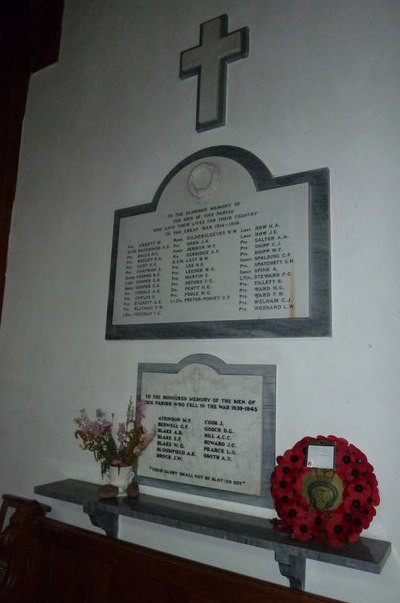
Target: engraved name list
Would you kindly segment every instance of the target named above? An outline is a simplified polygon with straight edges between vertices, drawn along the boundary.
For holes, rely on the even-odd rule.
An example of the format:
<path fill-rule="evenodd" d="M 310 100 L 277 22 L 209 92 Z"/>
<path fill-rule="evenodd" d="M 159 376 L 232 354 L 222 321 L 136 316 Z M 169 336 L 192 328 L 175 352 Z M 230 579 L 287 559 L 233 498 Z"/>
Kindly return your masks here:
<path fill-rule="evenodd" d="M 250 199 L 201 206 L 172 212 L 159 210 L 154 214 L 150 233 L 147 215 L 121 220 L 114 312 L 114 324 L 137 324 L 201 320 L 204 315 L 210 320 L 305 317 L 309 315 L 308 282 L 308 184 L 299 185 L 254 193 Z"/>

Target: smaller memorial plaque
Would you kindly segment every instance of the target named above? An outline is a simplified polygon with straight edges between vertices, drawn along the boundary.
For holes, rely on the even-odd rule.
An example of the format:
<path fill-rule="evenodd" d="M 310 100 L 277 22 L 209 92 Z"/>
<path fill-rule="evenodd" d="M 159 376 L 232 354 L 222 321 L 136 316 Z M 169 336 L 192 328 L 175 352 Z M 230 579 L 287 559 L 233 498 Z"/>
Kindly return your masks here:
<path fill-rule="evenodd" d="M 145 403 L 145 414 L 144 425 L 149 429 L 156 425 L 157 433 L 154 443 L 138 458 L 137 476 L 139 483 L 242 502 L 267 506 L 272 504 L 269 492 L 269 476 L 275 466 L 275 366 L 255 365 L 227 365 L 214 356 L 199 354 L 190 356 L 177 364 L 152 364 L 140 363 L 138 369 L 138 399 Z"/>

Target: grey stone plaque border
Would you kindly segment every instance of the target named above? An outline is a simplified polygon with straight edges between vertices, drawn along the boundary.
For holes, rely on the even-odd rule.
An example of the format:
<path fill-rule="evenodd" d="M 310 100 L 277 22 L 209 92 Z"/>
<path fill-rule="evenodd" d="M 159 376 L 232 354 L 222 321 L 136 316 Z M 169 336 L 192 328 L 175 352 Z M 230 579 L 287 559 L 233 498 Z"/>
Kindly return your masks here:
<path fill-rule="evenodd" d="M 222 145 L 203 149 L 189 156 L 176 165 L 164 179 L 158 188 L 151 203 L 118 210 L 115 212 L 114 221 L 106 331 L 106 339 L 114 340 L 131 339 L 245 338 L 292 337 L 318 337 L 331 335 L 331 280 L 330 257 L 330 202 L 329 169 L 325 168 L 274 177 L 264 163 L 255 155 L 240 147 Z M 228 158 L 237 162 L 247 170 L 253 181 L 256 190 L 260 191 L 305 183 L 309 183 L 309 252 L 308 256 L 310 280 L 309 294 L 310 304 L 310 312 L 308 317 L 302 318 L 231 320 L 180 322 L 166 322 L 146 324 L 113 324 L 114 299 L 120 222 L 127 217 L 155 212 L 162 193 L 170 181 L 182 169 L 197 160 L 215 156 Z"/>
<path fill-rule="evenodd" d="M 136 481 L 140 484 L 162 488 L 172 491 L 176 491 L 248 504 L 273 508 L 274 504 L 270 492 L 270 476 L 275 466 L 276 398 L 276 365 L 263 365 L 227 364 L 218 357 L 207 354 L 193 354 L 186 357 L 177 363 L 138 363 L 137 390 L 137 399 L 141 400 L 142 378 L 143 373 L 152 373 L 177 374 L 186 366 L 192 364 L 202 364 L 212 368 L 220 375 L 253 375 L 262 377 L 262 441 L 261 496 L 256 496 L 193 485 L 183 484 L 178 482 L 140 476 L 136 476 Z"/>

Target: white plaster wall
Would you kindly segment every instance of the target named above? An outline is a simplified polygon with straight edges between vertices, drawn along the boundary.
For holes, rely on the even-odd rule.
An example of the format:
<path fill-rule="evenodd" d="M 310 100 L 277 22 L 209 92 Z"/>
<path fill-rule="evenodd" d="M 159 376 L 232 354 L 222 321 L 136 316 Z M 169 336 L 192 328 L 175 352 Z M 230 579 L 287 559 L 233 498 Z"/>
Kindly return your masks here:
<path fill-rule="evenodd" d="M 17 197 L 13 217 L 0 345 L 1 447 L 1 491 L 33 496 L 33 485 L 70 477 L 93 480 L 98 468 L 89 454 L 81 451 L 73 437 L 73 417 L 82 406 L 93 411 L 97 406 L 123 411 L 128 398 L 136 389 L 137 362 L 177 362 L 189 353 L 212 353 L 229 363 L 277 364 L 277 452 L 282 452 L 303 436 L 332 433 L 348 438 L 364 450 L 375 467 L 383 500 L 367 535 L 393 541 L 393 552 L 380 576 L 307 561 L 307 589 L 353 603 L 398 603 L 400 593 L 399 448 L 399 399 L 400 289 L 398 228 L 400 216 L 399 183 L 400 4 L 395 0 L 113 0 L 67 0 L 60 62 L 32 77 L 23 137 Z M 328 166 L 331 171 L 333 336 L 320 339 L 157 341 L 104 341 L 113 215 L 115 209 L 150 201 L 160 181 L 179 161 L 196 150 L 215 144 L 239 145 L 258 155 L 276 175 Z M 227 12 L 230 31 L 248 25 L 250 32 L 250 56 L 228 67 L 227 126 L 201 134 L 194 131 L 196 78 L 180 81 L 178 76 L 179 52 L 197 43 L 200 23 Z M 270 552 L 122 518 L 120 537 L 284 584 Z M 54 516 L 90 528 L 89 520 L 73 505 L 52 500 Z"/>

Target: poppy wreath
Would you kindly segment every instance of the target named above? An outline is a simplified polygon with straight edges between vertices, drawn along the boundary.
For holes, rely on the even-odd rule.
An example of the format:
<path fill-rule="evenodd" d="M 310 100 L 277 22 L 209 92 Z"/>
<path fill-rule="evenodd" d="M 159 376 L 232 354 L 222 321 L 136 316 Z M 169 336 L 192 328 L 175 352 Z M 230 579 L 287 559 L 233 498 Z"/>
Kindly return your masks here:
<path fill-rule="evenodd" d="M 336 548 L 357 541 L 363 529 L 367 529 L 376 513 L 375 507 L 380 503 L 378 484 L 374 471 L 365 454 L 355 446 L 344 439 L 329 435 L 330 436 L 305 437 L 282 455 L 277 457 L 277 464 L 271 476 L 271 492 L 278 518 L 274 520 L 274 527 L 278 530 L 289 533 L 295 540 L 324 542 Z M 335 469 L 318 469 L 307 466 L 308 445 L 330 445 L 335 447 Z"/>

